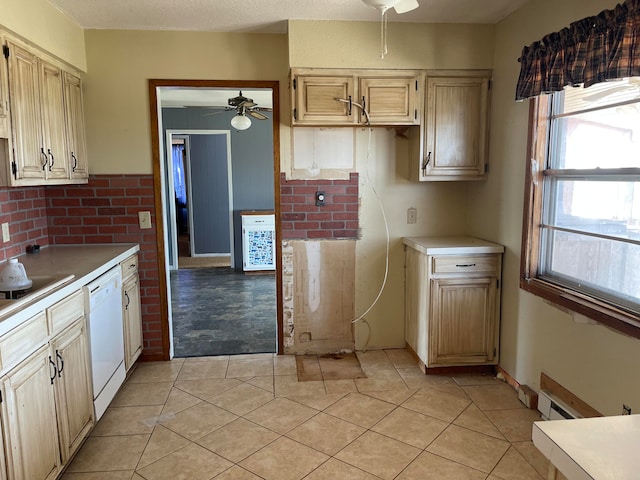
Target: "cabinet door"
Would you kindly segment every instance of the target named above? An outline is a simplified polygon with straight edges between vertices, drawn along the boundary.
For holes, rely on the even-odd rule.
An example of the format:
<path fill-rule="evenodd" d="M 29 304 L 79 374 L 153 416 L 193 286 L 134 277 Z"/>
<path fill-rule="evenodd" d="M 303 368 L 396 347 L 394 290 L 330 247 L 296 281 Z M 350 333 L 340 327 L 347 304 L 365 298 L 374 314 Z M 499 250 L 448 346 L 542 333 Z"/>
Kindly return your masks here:
<path fill-rule="evenodd" d="M 465 365 L 494 363 L 497 353 L 496 320 L 498 288 L 497 279 L 493 277 L 475 278 L 456 278 L 433 278 L 430 283 L 431 308 L 429 330 L 429 365 Z"/>
<path fill-rule="evenodd" d="M 36 56 L 28 51 L 8 41 L 9 53 L 9 80 L 12 127 L 15 156 L 14 175 L 15 179 L 44 179 L 45 173 L 43 167 L 47 165 L 49 160 L 41 142 L 41 123 L 40 100 L 38 82 L 38 60 Z"/>
<path fill-rule="evenodd" d="M 43 138 L 43 147 L 48 159 L 45 169 L 45 177 L 53 179 L 68 179 L 68 168 L 66 158 L 66 143 L 65 130 L 66 126 L 64 112 L 63 90 L 62 69 L 40 59 L 40 83 Z"/>
<path fill-rule="evenodd" d="M 3 416 L 7 457 L 8 477 L 12 480 L 53 480 L 58 474 L 61 467 L 56 419 L 54 390 L 52 377 L 56 375 L 48 344 L 36 352 L 6 375 L 4 383 Z"/>
<path fill-rule="evenodd" d="M 54 382 L 55 388 L 62 461 L 66 463 L 73 454 L 79 447 L 92 426 L 94 417 L 88 349 L 88 338 L 85 320 L 83 316 L 81 319 L 55 338 L 52 342 L 52 355 L 55 359 L 57 370 L 57 377 Z"/>
<path fill-rule="evenodd" d="M 142 350 L 142 339 L 141 310 L 140 301 L 139 278 L 137 274 L 128 278 L 123 284 L 123 311 L 125 351 L 125 369 L 128 370 L 140 355 Z"/>
<path fill-rule="evenodd" d="M 407 77 L 366 77 L 360 78 L 360 103 L 365 107 L 372 125 L 380 124 L 385 125 L 406 125 L 419 124 L 419 118 L 417 105 L 418 89 L 418 79 L 414 76 Z M 360 123 L 366 123 L 367 119 L 365 115 L 360 113 Z"/>
<path fill-rule="evenodd" d="M 356 101 L 354 87 L 355 83 L 354 76 L 349 75 L 339 76 L 321 76 L 301 75 L 294 78 L 294 105 L 293 124 L 321 125 L 342 124 L 353 124 L 357 116 L 356 108 L 352 106 L 350 102 Z M 343 102 L 335 99 L 341 99 L 347 102 Z"/>
<path fill-rule="evenodd" d="M 0 63 L 0 138 L 7 138 L 10 136 L 9 103 L 8 80 L 8 68 L 6 60 L 4 57 Z M 0 42 L 4 43 L 2 37 L 0 37 Z"/>
<path fill-rule="evenodd" d="M 424 130 L 424 148 L 420 176 L 420 180 L 439 179 L 476 179 L 484 177 L 488 142 L 489 79 L 485 77 L 427 77 L 426 86 L 426 110 Z"/>
<path fill-rule="evenodd" d="M 86 137 L 83 104 L 81 78 L 64 71 L 64 94 L 67 132 L 67 163 L 69 166 L 69 174 L 71 179 L 88 179 L 88 165 L 86 145 Z"/>

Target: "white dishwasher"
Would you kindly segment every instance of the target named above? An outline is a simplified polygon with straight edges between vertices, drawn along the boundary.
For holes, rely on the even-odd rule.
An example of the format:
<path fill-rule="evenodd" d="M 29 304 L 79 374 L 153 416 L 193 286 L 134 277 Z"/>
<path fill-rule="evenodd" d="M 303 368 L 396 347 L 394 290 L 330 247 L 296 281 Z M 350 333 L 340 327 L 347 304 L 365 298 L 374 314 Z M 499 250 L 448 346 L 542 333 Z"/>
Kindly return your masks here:
<path fill-rule="evenodd" d="M 96 421 L 100 419 L 125 379 L 123 320 L 122 311 L 121 270 L 118 265 L 85 286 L 86 309 L 88 322 L 88 330 L 90 341 L 90 353 L 92 369 L 93 390 L 95 417 Z"/>

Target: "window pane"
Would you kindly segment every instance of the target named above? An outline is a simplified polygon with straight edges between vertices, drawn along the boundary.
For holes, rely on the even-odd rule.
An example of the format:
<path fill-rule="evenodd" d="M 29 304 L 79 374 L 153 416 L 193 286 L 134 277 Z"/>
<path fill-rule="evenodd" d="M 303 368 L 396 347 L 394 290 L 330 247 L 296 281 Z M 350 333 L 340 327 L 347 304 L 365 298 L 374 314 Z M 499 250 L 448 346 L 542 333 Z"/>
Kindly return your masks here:
<path fill-rule="evenodd" d="M 628 105 L 614 107 L 558 118 L 552 121 L 552 130 L 550 168 L 555 169 L 579 169 L 640 167 L 640 102 Z"/>
<path fill-rule="evenodd" d="M 576 285 L 578 289 L 586 292 L 598 290 L 602 291 L 601 298 L 617 299 L 617 303 L 629 306 L 637 310 L 637 305 L 640 301 L 640 246 L 564 232 L 552 232 L 545 230 L 545 242 L 550 249 L 551 255 L 547 256 L 548 261 L 547 270 L 543 275 L 554 277 Z"/>
<path fill-rule="evenodd" d="M 558 105 L 557 113 L 567 113 L 624 102 L 636 99 L 640 99 L 640 77 L 633 77 L 614 81 L 609 81 L 593 85 L 587 88 L 577 87 L 566 87 L 563 92 L 563 98 Z"/>
<path fill-rule="evenodd" d="M 551 178 L 549 182 L 549 191 L 544 220 L 545 224 L 576 230 L 624 238 L 640 239 L 640 182 L 574 180 Z"/>

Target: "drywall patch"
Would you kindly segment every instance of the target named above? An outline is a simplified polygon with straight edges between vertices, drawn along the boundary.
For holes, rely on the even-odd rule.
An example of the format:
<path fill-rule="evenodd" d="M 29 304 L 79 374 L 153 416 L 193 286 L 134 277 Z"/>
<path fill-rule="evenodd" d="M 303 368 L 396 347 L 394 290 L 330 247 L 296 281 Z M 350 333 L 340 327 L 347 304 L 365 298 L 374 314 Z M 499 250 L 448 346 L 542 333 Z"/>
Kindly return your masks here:
<path fill-rule="evenodd" d="M 326 353 L 354 349 L 353 328 L 351 322 L 354 314 L 355 264 L 355 240 L 325 241 L 283 241 L 283 261 L 284 345 L 286 354 Z"/>

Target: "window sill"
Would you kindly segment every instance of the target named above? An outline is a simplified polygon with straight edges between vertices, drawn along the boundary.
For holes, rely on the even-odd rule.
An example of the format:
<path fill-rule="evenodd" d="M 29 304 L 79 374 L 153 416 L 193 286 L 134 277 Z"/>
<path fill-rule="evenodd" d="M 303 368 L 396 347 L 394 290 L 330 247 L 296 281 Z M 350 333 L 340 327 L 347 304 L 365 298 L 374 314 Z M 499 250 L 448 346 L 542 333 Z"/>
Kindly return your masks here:
<path fill-rule="evenodd" d="M 587 296 L 539 279 L 522 277 L 520 281 L 520 288 L 528 292 L 545 299 L 555 304 L 592 319 L 623 334 L 640 339 L 640 316 L 631 313 L 612 306 Z"/>

